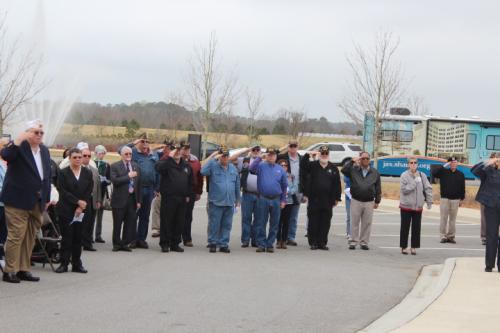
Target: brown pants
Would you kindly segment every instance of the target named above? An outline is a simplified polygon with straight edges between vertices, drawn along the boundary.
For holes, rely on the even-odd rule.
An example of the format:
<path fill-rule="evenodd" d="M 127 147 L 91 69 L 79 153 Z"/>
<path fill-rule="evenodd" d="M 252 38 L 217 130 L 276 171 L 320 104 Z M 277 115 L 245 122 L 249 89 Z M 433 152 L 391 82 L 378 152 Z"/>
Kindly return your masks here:
<path fill-rule="evenodd" d="M 362 245 L 368 245 L 370 237 L 371 231 L 371 227 L 373 218 L 374 206 L 374 201 L 366 202 L 361 202 L 352 198 L 351 203 L 351 237 L 349 241 L 349 245 L 356 245 L 359 243 Z"/>
<path fill-rule="evenodd" d="M 456 200 L 452 200 L 445 198 L 441 198 L 440 203 L 440 235 L 443 240 L 445 238 L 450 239 L 454 239 L 456 230 L 456 219 L 460 202 L 457 198 Z"/>
<path fill-rule="evenodd" d="M 152 230 L 154 232 L 159 233 L 160 229 L 160 216 L 161 200 L 161 196 L 159 195 L 153 198 L 151 206 L 151 210 Z"/>
<path fill-rule="evenodd" d="M 42 213 L 39 205 L 37 203 L 32 210 L 25 210 L 19 209 L 9 206 L 5 206 L 5 214 L 8 233 L 5 250 L 6 254 L 6 265 L 4 271 L 9 272 L 30 271 L 31 267 L 31 255 L 36 240 L 36 236 L 42 224 Z"/>

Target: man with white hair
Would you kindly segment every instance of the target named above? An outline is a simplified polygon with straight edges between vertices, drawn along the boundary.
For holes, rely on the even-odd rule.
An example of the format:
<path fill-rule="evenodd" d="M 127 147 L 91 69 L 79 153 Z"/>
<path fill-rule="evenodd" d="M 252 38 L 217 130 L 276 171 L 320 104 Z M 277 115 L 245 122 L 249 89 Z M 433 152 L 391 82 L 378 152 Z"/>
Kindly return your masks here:
<path fill-rule="evenodd" d="M 44 131 L 41 121 L 35 120 L 27 123 L 26 130 L 19 135 L 15 140 L 10 142 L 1 152 L 2 158 L 7 161 L 9 166 L 6 173 L 0 200 L 4 202 L 8 233 L 6 244 L 6 264 L 3 276 L 3 282 L 18 283 L 22 280 L 36 282 L 40 279 L 31 274 L 31 256 L 36 237 L 42 223 L 42 213 L 46 208 L 50 199 L 50 183 L 51 177 L 50 154 L 48 149 L 42 142 Z"/>
<path fill-rule="evenodd" d="M 140 173 L 138 165 L 132 161 L 132 148 L 125 146 L 120 149 L 121 160 L 112 164 L 110 171 L 111 181 L 114 187 L 111 201 L 113 220 L 113 251 L 122 251 L 131 252 L 129 245 L 135 235 L 135 222 L 137 218 L 136 212 L 141 206 L 141 186 Z"/>

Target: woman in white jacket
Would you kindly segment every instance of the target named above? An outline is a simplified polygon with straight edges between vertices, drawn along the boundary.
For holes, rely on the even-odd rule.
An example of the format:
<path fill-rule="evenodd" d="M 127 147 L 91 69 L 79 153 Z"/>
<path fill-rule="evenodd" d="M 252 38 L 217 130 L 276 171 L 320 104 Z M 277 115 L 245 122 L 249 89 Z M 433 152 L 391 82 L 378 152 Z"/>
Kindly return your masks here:
<path fill-rule="evenodd" d="M 418 160 L 414 157 L 408 158 L 408 170 L 401 175 L 400 182 L 400 204 L 401 218 L 400 241 L 401 253 L 407 256 L 408 239 L 408 235 L 411 225 L 411 247 L 410 251 L 412 255 L 416 255 L 416 249 L 420 247 L 421 218 L 424 204 L 427 203 L 428 210 L 431 208 L 433 200 L 432 187 L 425 174 L 417 170 Z"/>

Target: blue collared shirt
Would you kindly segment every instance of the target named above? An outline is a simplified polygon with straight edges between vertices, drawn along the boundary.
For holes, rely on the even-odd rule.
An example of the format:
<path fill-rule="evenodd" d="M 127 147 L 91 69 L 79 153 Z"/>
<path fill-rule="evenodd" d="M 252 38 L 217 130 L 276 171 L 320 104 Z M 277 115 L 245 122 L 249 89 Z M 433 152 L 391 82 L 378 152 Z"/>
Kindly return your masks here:
<path fill-rule="evenodd" d="M 208 201 L 217 206 L 234 206 L 235 204 L 240 202 L 240 179 L 238 171 L 235 166 L 229 163 L 226 169 L 217 161 L 211 158 L 201 169 L 201 174 L 204 176 L 209 176 L 209 184 Z"/>
<path fill-rule="evenodd" d="M 286 203 L 287 199 L 286 198 L 287 187 L 288 187 L 287 175 L 283 168 L 277 164 L 271 164 L 267 162 L 262 162 L 262 158 L 257 157 L 250 166 L 250 172 L 254 173 L 258 175 L 257 182 L 258 190 L 261 195 L 272 197 L 276 196 L 280 196 L 280 201 Z"/>
<path fill-rule="evenodd" d="M 132 150 L 132 160 L 138 164 L 140 171 L 140 175 L 141 183 L 143 187 L 154 187 L 158 182 L 158 175 L 155 169 L 155 165 L 158 160 L 157 154 L 151 153 L 147 155 L 140 152 L 134 147 Z"/>

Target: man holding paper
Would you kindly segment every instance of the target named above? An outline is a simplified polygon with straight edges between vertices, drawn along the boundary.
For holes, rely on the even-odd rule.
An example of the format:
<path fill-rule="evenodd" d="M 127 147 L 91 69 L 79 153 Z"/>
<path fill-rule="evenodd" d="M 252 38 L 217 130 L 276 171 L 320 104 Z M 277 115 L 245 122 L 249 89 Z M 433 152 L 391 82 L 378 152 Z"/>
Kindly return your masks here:
<path fill-rule="evenodd" d="M 92 192 L 94 184 L 92 172 L 88 169 L 82 167 L 82 152 L 76 148 L 72 148 L 69 152 L 69 167 L 61 170 L 58 179 L 58 190 L 60 195 L 60 199 L 56 207 L 56 211 L 58 215 L 62 235 L 61 264 L 56 271 L 58 273 L 63 273 L 68 271 L 68 266 L 71 257 L 72 268 L 72 272 L 87 273 L 81 262 L 82 242 L 82 222 L 85 213 L 90 206 L 92 198 Z"/>

